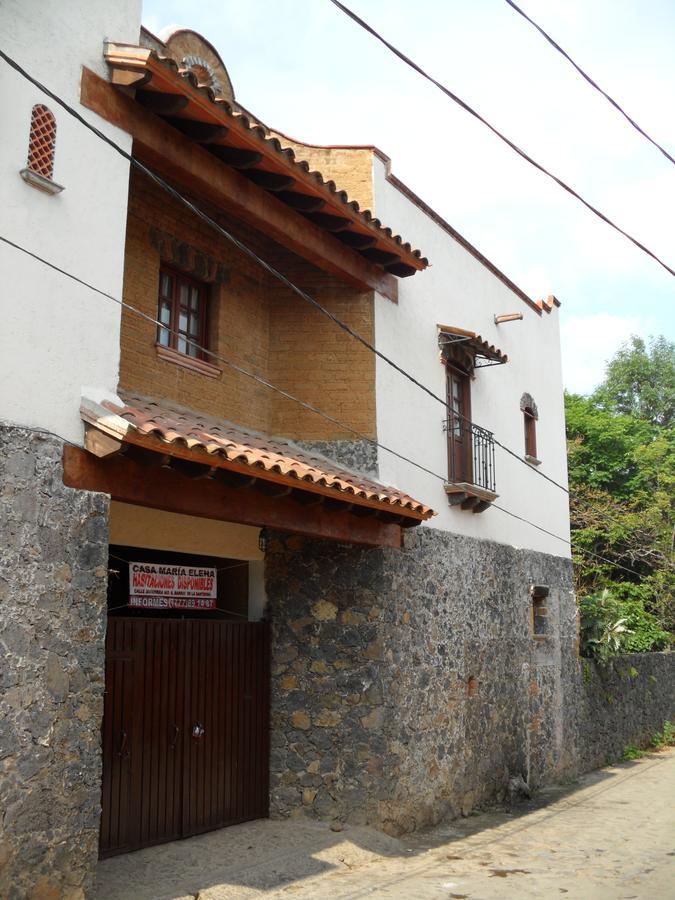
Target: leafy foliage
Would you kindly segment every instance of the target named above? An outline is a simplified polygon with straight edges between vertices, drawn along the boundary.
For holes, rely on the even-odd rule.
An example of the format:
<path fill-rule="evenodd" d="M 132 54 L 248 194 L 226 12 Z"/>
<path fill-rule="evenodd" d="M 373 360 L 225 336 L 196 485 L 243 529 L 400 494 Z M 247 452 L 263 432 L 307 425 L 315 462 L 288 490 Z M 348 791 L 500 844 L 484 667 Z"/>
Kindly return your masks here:
<path fill-rule="evenodd" d="M 653 747 L 658 750 L 665 749 L 672 746 L 675 746 L 675 725 L 669 721 L 665 721 L 662 732 L 657 732 L 652 738 L 651 742 Z"/>
<path fill-rule="evenodd" d="M 619 600 L 606 588 L 598 594 L 587 595 L 579 599 L 582 655 L 594 658 L 605 665 L 612 655 L 624 653 L 634 653 L 665 649 L 670 643 L 670 634 L 661 627 L 657 618 L 646 611 L 640 600 Z M 629 670 L 629 678 L 633 676 Z"/>
<path fill-rule="evenodd" d="M 640 338 L 633 337 L 608 364 L 605 380 L 592 396 L 566 395 L 566 407 L 572 539 L 578 551 L 574 553 L 576 586 L 584 628 L 584 615 L 596 642 L 587 644 L 588 655 L 610 655 L 616 652 L 644 652 L 668 645 L 663 633 L 675 630 L 675 561 L 672 553 L 675 534 L 675 347 L 663 338 L 652 340 L 648 349 Z M 604 615 L 604 629 L 611 625 L 611 615 L 625 627 L 614 641 L 609 632 L 595 633 Z M 601 604 L 600 600 L 606 587 L 610 593 Z M 583 553 L 584 548 L 597 556 Z"/>
<path fill-rule="evenodd" d="M 595 393 L 596 401 L 607 410 L 666 427 L 675 424 L 675 356 L 673 344 L 663 336 L 650 339 L 649 346 L 640 338 L 634 335 L 617 353 L 607 366 L 605 381 Z"/>

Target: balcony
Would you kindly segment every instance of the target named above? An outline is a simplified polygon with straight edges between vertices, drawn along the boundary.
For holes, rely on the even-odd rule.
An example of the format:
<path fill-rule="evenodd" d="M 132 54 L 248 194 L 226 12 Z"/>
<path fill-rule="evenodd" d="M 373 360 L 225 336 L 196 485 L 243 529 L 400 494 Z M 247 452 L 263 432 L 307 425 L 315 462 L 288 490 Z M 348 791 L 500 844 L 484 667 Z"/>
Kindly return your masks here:
<path fill-rule="evenodd" d="M 496 492 L 495 469 L 494 438 L 491 432 L 450 411 L 443 425 L 448 437 L 448 461 L 449 481 L 444 485 L 450 505 L 459 506 L 464 510 L 470 510 L 474 513 L 479 513 L 487 509 L 498 496 Z"/>

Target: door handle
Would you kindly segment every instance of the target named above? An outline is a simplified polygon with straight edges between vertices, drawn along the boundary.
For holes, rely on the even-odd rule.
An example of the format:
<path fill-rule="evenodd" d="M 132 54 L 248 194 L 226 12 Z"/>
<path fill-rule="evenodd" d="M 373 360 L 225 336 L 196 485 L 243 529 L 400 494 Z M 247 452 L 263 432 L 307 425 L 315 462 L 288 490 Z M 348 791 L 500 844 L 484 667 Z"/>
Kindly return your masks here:
<path fill-rule="evenodd" d="M 170 749 L 175 750 L 178 738 L 180 731 L 179 727 L 174 723 L 173 725 L 174 733 L 172 739 L 170 743 Z"/>
<path fill-rule="evenodd" d="M 202 724 L 198 722 L 193 724 L 191 732 L 193 738 L 198 740 L 204 738 L 205 730 Z"/>
<path fill-rule="evenodd" d="M 126 731 L 122 731 L 122 738 L 119 750 L 118 750 L 117 754 L 121 759 L 129 755 L 125 753 L 127 743 L 128 735 Z"/>

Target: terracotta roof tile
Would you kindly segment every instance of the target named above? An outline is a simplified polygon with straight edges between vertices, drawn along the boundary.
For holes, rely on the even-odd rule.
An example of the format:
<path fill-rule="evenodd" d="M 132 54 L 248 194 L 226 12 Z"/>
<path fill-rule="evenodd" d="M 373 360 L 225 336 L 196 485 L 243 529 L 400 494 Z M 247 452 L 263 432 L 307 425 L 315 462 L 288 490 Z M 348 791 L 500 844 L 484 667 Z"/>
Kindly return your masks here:
<path fill-rule="evenodd" d="M 425 520 L 435 514 L 433 510 L 396 488 L 383 485 L 360 473 L 346 469 L 318 454 L 309 452 L 288 441 L 267 436 L 202 413 L 145 397 L 123 393 L 124 407 L 105 401 L 104 407 L 127 421 L 142 435 L 153 436 L 168 444 L 180 444 L 191 450 L 201 450 L 213 456 L 215 466 L 218 460 L 238 463 L 271 473 L 329 488 L 343 494 L 394 507 L 403 515 L 408 511 Z"/>
<path fill-rule="evenodd" d="M 334 204 L 342 207 L 347 215 L 351 214 L 365 228 L 390 246 L 392 242 L 401 254 L 401 262 L 414 261 L 414 268 L 421 269 L 428 265 L 428 261 L 419 250 L 414 248 L 399 235 L 395 234 L 367 209 L 361 209 L 357 201 L 349 199 L 348 194 L 339 188 L 333 180 L 324 178 L 321 172 L 311 169 L 307 161 L 297 158 L 293 148 L 284 146 L 275 134 L 250 116 L 235 109 L 229 101 L 217 96 L 210 86 L 201 83 L 190 69 L 182 67 L 171 57 L 158 54 L 156 50 L 133 45 L 106 43 L 105 57 L 110 66 L 114 68 L 144 70 L 164 70 L 166 77 L 193 89 L 212 104 L 214 115 L 223 114 L 228 118 L 230 126 L 239 126 L 245 134 L 255 137 L 259 143 L 259 148 L 270 157 L 291 166 L 301 181 L 311 180 L 320 193 L 327 193 Z"/>

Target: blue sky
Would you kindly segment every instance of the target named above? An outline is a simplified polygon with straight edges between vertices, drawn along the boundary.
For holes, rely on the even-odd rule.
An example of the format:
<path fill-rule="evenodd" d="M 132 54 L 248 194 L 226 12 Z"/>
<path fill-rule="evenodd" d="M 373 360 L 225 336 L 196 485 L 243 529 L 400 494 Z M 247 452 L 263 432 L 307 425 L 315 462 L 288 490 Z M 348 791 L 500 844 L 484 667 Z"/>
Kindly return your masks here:
<path fill-rule="evenodd" d="M 144 24 L 154 32 L 176 24 L 199 31 L 218 49 L 230 74 L 238 100 L 269 125 L 308 143 L 373 143 L 390 156 L 394 172 L 534 298 L 554 293 L 561 301 L 564 378 L 569 390 L 590 391 L 602 377 L 604 362 L 630 333 L 675 335 L 675 279 L 516 156 L 485 129 L 398 60 L 326 0 L 144 0 Z M 348 5 L 536 158 L 675 268 L 675 167 L 625 122 L 535 31 L 502 0 L 346 0 Z M 668 0 L 525 0 L 520 4 L 654 137 L 675 156 L 675 3 Z"/>

